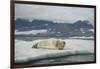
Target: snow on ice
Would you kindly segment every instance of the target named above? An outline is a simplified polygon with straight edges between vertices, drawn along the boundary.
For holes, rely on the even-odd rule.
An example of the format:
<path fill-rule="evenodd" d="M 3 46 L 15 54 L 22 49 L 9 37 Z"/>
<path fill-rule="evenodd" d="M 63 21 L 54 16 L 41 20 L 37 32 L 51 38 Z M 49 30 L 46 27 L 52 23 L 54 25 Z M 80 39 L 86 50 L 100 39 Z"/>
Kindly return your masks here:
<path fill-rule="evenodd" d="M 74 39 L 65 39 L 63 40 L 67 43 L 66 44 L 63 50 L 54 50 L 42 49 L 38 49 L 32 48 L 33 44 L 37 43 L 38 42 L 42 40 L 29 41 L 15 40 L 15 61 L 16 63 L 25 62 L 32 60 L 40 59 L 52 57 L 57 57 L 67 55 L 81 54 L 92 53 L 94 52 L 94 45 L 93 40 L 88 40 Z"/>

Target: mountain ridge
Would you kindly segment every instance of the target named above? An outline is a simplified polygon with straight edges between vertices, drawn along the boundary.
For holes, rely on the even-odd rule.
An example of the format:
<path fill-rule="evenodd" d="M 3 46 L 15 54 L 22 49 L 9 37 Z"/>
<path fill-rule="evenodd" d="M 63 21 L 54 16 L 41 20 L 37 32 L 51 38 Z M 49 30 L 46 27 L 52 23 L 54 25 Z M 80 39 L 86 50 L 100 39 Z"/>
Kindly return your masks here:
<path fill-rule="evenodd" d="M 45 36 L 43 35 L 48 36 L 93 36 L 93 32 L 89 30 L 92 29 L 93 29 L 92 23 L 91 25 L 88 20 L 82 20 L 84 21 L 80 20 L 79 20 L 73 23 L 56 23 L 52 21 L 42 20 L 34 20 L 30 22 L 29 20 L 23 19 L 18 19 L 16 20 L 15 21 L 15 29 L 19 31 L 23 31 L 38 30 L 44 29 L 48 30 L 48 32 L 44 34 L 42 33 L 37 34 L 37 36 Z"/>

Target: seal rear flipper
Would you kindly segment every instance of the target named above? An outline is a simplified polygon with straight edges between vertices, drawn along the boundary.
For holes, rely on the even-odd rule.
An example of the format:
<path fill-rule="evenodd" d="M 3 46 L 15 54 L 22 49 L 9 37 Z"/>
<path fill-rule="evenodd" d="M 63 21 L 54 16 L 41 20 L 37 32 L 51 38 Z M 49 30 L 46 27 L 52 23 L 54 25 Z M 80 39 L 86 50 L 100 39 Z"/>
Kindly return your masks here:
<path fill-rule="evenodd" d="M 36 44 L 31 47 L 33 48 L 37 48 L 38 43 L 36 43 Z"/>

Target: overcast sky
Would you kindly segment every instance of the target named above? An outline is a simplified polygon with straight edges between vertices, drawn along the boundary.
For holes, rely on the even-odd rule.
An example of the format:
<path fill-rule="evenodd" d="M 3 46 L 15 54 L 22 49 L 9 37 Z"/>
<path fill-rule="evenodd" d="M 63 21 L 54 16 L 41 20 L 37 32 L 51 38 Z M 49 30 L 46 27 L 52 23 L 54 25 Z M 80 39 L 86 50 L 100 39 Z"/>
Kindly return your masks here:
<path fill-rule="evenodd" d="M 35 19 L 46 20 L 50 20 L 56 22 L 65 23 L 63 22 L 72 23 L 78 20 L 89 20 L 93 25 L 94 19 L 94 8 L 84 8 L 80 7 L 82 8 L 78 7 L 69 7 L 55 6 L 40 5 L 36 5 L 24 4 L 15 4 L 15 19 L 20 18 L 22 18 L 31 20 Z"/>

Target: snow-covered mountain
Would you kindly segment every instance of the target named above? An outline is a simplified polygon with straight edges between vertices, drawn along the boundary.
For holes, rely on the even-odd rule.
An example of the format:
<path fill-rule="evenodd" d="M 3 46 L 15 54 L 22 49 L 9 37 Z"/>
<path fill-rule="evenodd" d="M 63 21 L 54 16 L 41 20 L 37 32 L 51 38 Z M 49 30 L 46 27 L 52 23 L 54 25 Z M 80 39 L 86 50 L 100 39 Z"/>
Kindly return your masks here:
<path fill-rule="evenodd" d="M 56 23 L 52 21 L 42 20 L 35 20 L 31 21 L 23 19 L 18 19 L 16 20 L 15 21 L 15 30 L 18 30 L 14 32 L 16 33 L 14 34 L 19 35 L 26 35 L 41 36 L 64 36 L 68 37 L 79 36 L 93 36 L 93 30 L 94 32 L 92 24 L 90 24 L 88 20 L 83 20 L 85 21 L 79 20 L 74 23 Z"/>

